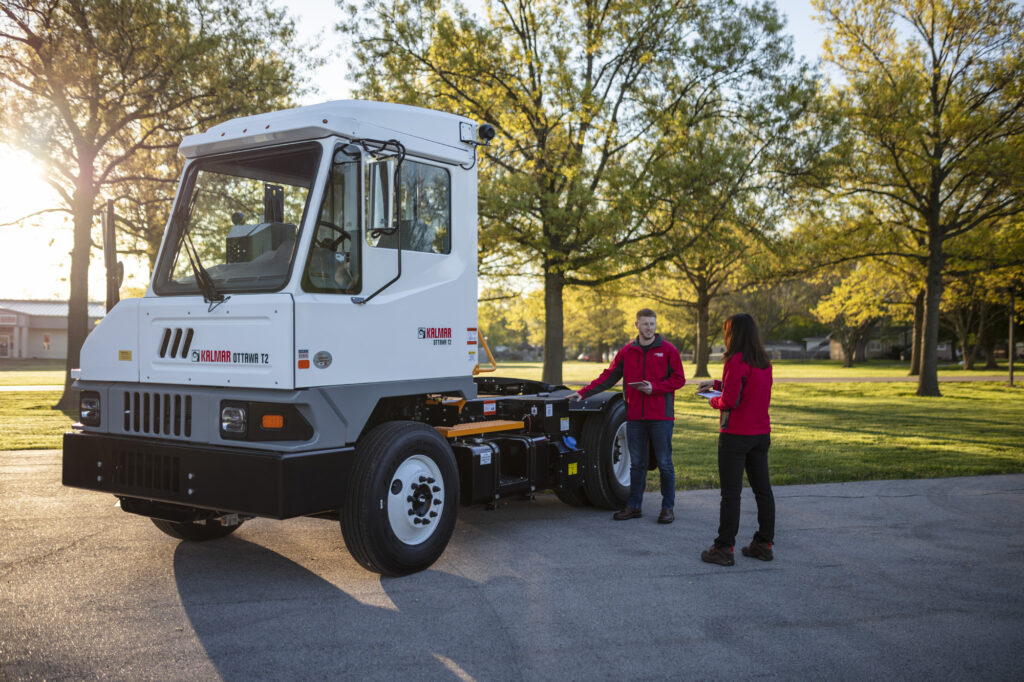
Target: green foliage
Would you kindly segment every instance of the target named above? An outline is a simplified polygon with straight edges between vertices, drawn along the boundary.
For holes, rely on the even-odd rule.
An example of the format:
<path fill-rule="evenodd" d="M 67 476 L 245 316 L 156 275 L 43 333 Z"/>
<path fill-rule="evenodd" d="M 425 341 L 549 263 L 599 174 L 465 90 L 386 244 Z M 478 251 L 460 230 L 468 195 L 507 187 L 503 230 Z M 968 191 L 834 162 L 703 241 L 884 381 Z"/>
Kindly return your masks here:
<path fill-rule="evenodd" d="M 30 153 L 49 168 L 49 181 L 61 199 L 61 207 L 75 218 L 70 278 L 68 367 L 76 366 L 87 325 L 86 309 L 89 257 L 95 216 L 104 199 L 118 199 L 118 210 L 126 217 L 118 226 L 130 229 L 143 246 L 135 250 L 153 256 L 179 167 L 174 151 L 183 136 L 226 118 L 288 105 L 298 65 L 305 59 L 294 41 L 294 23 L 264 0 L 244 4 L 223 0 L 7 0 L 0 8 L 0 140 Z"/>
<path fill-rule="evenodd" d="M 833 97 L 834 110 L 850 124 L 851 138 L 837 169 L 836 193 L 844 199 L 838 217 L 841 222 L 857 228 L 870 254 L 910 258 L 919 269 L 926 290 L 920 394 L 937 396 L 936 359 L 939 308 L 951 245 L 946 242 L 1024 211 L 1024 10 L 1008 0 L 862 0 L 813 0 L 829 30 L 825 58 L 839 68 L 845 80 Z"/>
<path fill-rule="evenodd" d="M 518 347 L 526 344 L 537 345 L 543 341 L 542 309 L 544 304 L 537 289 L 525 293 L 513 292 L 498 288 L 487 288 L 480 294 L 478 310 L 478 324 L 492 350 L 500 346 Z"/>
<path fill-rule="evenodd" d="M 565 300 L 566 311 L 565 320 L 565 344 L 571 349 L 588 352 L 592 357 L 600 357 L 606 352 L 616 350 L 635 334 L 636 330 L 633 324 L 636 311 L 627 307 L 627 301 L 611 287 L 606 285 L 598 288 L 571 288 L 567 290 Z"/>
<path fill-rule="evenodd" d="M 564 330 L 563 290 L 568 286 L 596 286 L 640 272 L 667 255 L 665 236 L 673 223 L 660 215 L 671 210 L 673 179 L 665 174 L 666 160 L 679 153 L 678 140 L 694 125 L 746 98 L 762 101 L 760 91 L 786 55 L 777 14 L 770 5 L 745 6 L 701 0 L 652 0 L 645 3 L 535 0 L 488 2 L 483 18 L 472 17 L 460 2 L 410 0 L 388 3 L 369 0 L 362 7 L 350 6 L 353 18 L 338 28 L 354 38 L 357 94 L 458 112 L 495 125 L 499 134 L 480 159 L 480 243 L 484 273 L 539 276 L 544 282 L 546 380 L 559 382 Z"/>

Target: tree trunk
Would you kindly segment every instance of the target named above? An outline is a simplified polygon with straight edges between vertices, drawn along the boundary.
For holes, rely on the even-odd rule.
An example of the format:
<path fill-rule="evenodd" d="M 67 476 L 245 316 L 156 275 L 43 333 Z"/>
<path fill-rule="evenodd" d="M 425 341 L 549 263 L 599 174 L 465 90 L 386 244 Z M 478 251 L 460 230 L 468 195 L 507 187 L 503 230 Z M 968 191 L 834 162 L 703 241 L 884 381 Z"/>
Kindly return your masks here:
<path fill-rule="evenodd" d="M 858 340 L 855 347 L 854 363 L 864 363 L 868 360 L 867 356 L 868 334 L 866 331 L 864 334 L 859 336 Z"/>
<path fill-rule="evenodd" d="M 937 354 L 940 304 L 943 288 L 942 274 L 944 267 L 944 257 L 942 240 L 937 227 L 930 229 L 928 269 L 925 293 L 921 359 L 921 370 L 918 383 L 917 396 L 941 397 L 937 376 L 938 359 Z"/>
<path fill-rule="evenodd" d="M 710 352 L 709 335 L 709 318 L 710 298 L 705 290 L 698 290 L 697 295 L 697 314 L 698 320 L 697 339 L 694 356 L 696 365 L 694 377 L 698 378 L 705 377 L 710 377 L 708 366 Z"/>
<path fill-rule="evenodd" d="M 92 179 L 93 173 L 92 163 L 94 154 L 80 154 L 79 173 L 72 199 L 74 230 L 70 275 L 70 289 L 67 325 L 68 329 L 64 392 L 54 409 L 69 410 L 78 410 L 78 391 L 72 388 L 71 370 L 80 367 L 81 348 L 88 333 L 88 273 L 91 245 L 91 232 L 93 220 L 93 208 L 96 194 Z"/>
<path fill-rule="evenodd" d="M 917 376 L 920 374 L 921 362 L 921 352 L 923 340 L 923 329 L 924 307 L 925 291 L 921 289 L 915 299 L 914 306 L 914 316 L 912 342 L 911 347 L 910 376 Z"/>
<path fill-rule="evenodd" d="M 970 348 L 969 338 L 970 334 L 969 324 L 970 322 L 970 310 L 965 312 L 961 306 L 953 312 L 951 316 L 953 326 L 957 336 L 957 341 L 964 363 L 965 369 Z"/>
<path fill-rule="evenodd" d="M 986 361 L 984 369 L 994 370 L 999 368 L 995 356 L 996 340 L 993 334 L 985 334 L 984 341 L 982 347 L 985 353 Z"/>
<path fill-rule="evenodd" d="M 978 356 L 979 349 L 981 348 L 985 337 L 985 328 L 988 316 L 989 304 L 983 300 L 978 302 L 978 323 L 974 342 L 971 346 L 969 355 L 965 355 L 965 369 L 970 370 L 974 369 Z"/>
<path fill-rule="evenodd" d="M 562 385 L 562 365 L 564 357 L 563 343 L 564 333 L 563 319 L 564 315 L 563 303 L 564 277 L 563 273 L 550 271 L 545 272 L 544 285 L 545 317 L 545 330 L 542 381 L 554 385 Z"/>
<path fill-rule="evenodd" d="M 851 330 L 838 334 L 838 338 L 843 354 L 843 367 L 852 367 L 854 362 L 854 356 L 857 343 L 857 335 Z"/>

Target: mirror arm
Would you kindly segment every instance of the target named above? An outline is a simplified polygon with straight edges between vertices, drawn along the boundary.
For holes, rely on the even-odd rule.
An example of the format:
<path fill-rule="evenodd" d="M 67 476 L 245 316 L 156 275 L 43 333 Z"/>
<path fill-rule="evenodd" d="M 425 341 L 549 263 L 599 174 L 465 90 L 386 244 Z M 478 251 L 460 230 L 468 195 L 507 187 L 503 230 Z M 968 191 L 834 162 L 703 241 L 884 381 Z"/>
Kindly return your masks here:
<path fill-rule="evenodd" d="M 400 226 L 397 226 L 389 232 L 397 232 L 398 236 L 397 253 L 397 272 L 394 278 L 387 282 L 368 297 L 363 297 L 355 296 L 351 297 L 352 303 L 361 305 L 367 303 L 383 291 L 388 288 L 400 278 L 402 273 L 402 239 Z"/>

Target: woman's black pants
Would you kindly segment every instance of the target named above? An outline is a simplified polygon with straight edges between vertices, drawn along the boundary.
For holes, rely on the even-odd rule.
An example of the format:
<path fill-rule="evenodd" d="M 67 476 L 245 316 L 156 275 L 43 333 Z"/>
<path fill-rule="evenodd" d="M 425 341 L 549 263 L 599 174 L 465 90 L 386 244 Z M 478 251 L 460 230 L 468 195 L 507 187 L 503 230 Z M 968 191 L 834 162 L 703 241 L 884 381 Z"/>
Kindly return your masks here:
<path fill-rule="evenodd" d="M 746 470 L 749 484 L 754 494 L 757 506 L 758 529 L 754 536 L 759 542 L 772 543 L 774 538 L 775 506 L 769 478 L 767 454 L 770 446 L 770 434 L 754 435 L 741 435 L 720 433 L 718 445 L 718 459 L 721 489 L 720 524 L 715 544 L 724 547 L 734 547 L 739 524 L 743 475 Z"/>

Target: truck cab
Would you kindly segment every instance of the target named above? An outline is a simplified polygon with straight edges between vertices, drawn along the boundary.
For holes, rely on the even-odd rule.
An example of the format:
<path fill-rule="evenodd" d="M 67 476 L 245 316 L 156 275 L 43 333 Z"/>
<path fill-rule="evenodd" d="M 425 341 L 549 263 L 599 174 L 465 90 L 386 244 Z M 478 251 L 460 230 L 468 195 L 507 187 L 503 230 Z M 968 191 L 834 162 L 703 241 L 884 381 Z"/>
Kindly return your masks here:
<path fill-rule="evenodd" d="M 235 119 L 182 140 L 185 166 L 151 281 L 144 298 L 121 301 L 86 339 L 76 374 L 82 420 L 64 440 L 64 484 L 116 494 L 123 510 L 150 517 L 163 532 L 185 540 L 213 539 L 232 533 L 246 518 L 315 515 L 339 518 L 348 548 L 366 568 L 395 575 L 423 569 L 437 559 L 450 538 L 459 503 L 485 503 L 550 487 L 571 504 L 618 506 L 625 497 L 629 473 L 620 400 L 614 393 L 569 407 L 565 387 L 479 377 L 481 339 L 477 329 L 477 215 L 476 150 L 494 131 L 460 116 L 396 104 L 342 101 Z M 587 458 L 581 441 L 589 442 L 602 484 L 587 496 Z"/>

